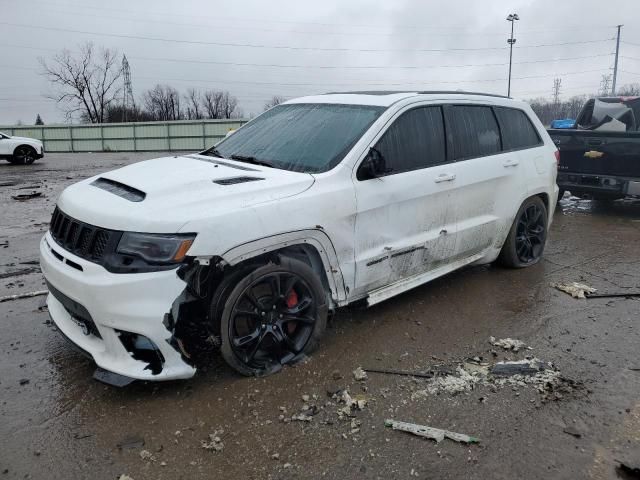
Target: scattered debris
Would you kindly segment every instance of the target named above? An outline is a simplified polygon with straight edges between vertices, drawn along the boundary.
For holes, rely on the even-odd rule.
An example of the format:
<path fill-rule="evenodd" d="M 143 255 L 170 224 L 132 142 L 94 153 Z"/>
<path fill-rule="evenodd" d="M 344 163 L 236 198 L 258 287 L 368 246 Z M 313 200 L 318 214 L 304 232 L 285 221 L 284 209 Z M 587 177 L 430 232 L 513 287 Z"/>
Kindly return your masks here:
<path fill-rule="evenodd" d="M 22 386 L 30 383 L 30 380 L 25 378 L 19 380 L 19 384 Z"/>
<path fill-rule="evenodd" d="M 333 398 L 344 404 L 344 407 L 339 408 L 337 412 L 339 418 L 343 419 L 347 417 L 352 417 L 354 411 L 363 410 L 367 403 L 367 400 L 361 397 L 352 398 L 347 390 L 340 390 L 333 395 Z"/>
<path fill-rule="evenodd" d="M 17 185 L 17 182 L 13 181 L 2 181 L 4 182 L 0 182 L 0 187 L 13 186 Z"/>
<path fill-rule="evenodd" d="M 563 432 L 568 434 L 576 438 L 580 438 L 582 437 L 582 433 L 578 431 L 578 430 L 570 426 L 563 429 Z"/>
<path fill-rule="evenodd" d="M 122 474 L 118 479 L 119 480 L 135 480 L 132 477 L 126 474 Z"/>
<path fill-rule="evenodd" d="M 501 339 L 497 339 L 492 336 L 488 341 L 494 346 L 503 348 L 505 350 L 510 350 L 514 352 L 518 352 L 522 348 L 526 347 L 526 344 L 522 341 L 517 339 L 507 338 Z"/>
<path fill-rule="evenodd" d="M 385 422 L 385 427 L 390 427 L 394 430 L 398 430 L 410 433 L 419 436 L 435 440 L 438 443 L 445 439 L 443 438 L 448 438 L 457 442 L 468 443 L 480 443 L 479 439 L 468 435 L 416 424 L 387 419 Z"/>
<path fill-rule="evenodd" d="M 45 295 L 49 293 L 48 290 L 41 290 L 43 291 L 38 291 L 21 294 L 18 294 L 0 297 L 0 303 L 21 299 L 34 297 L 36 296 Z"/>
<path fill-rule="evenodd" d="M 364 381 L 368 379 L 367 373 L 366 372 L 362 367 L 358 367 L 357 369 L 353 371 L 353 375 L 355 380 L 358 381 Z"/>
<path fill-rule="evenodd" d="M 434 374 L 433 372 L 415 372 L 403 370 L 381 369 L 377 369 L 367 368 L 363 371 L 370 373 L 374 373 L 394 375 L 405 376 L 410 376 L 420 378 L 433 378 Z"/>
<path fill-rule="evenodd" d="M 621 298 L 619 297 L 625 298 L 640 297 L 640 292 L 631 292 L 623 293 L 613 293 L 591 294 L 586 294 L 587 299 L 604 298 Z"/>
<path fill-rule="evenodd" d="M 574 298 L 581 299 L 585 299 L 587 294 L 591 294 L 596 293 L 597 289 L 587 285 L 576 282 L 572 282 L 570 283 L 551 283 L 551 286 L 570 295 Z"/>
<path fill-rule="evenodd" d="M 509 361 L 495 363 L 496 364 L 491 368 L 490 373 L 497 376 L 528 375 L 534 375 L 545 370 L 545 364 L 537 359 L 533 359 L 531 360 Z"/>
<path fill-rule="evenodd" d="M 24 194 L 12 195 L 12 199 L 19 201 L 24 201 L 28 200 L 42 196 L 42 192 L 37 192 L 33 192 L 28 194 Z"/>
<path fill-rule="evenodd" d="M 301 398 L 303 402 L 308 403 L 310 400 L 310 396 L 305 394 L 306 395 L 302 395 Z"/>
<path fill-rule="evenodd" d="M 458 366 L 454 374 L 434 378 L 427 386 L 426 389 L 416 391 L 412 393 L 411 398 L 413 400 L 430 395 L 436 394 L 442 391 L 451 394 L 455 394 L 472 390 L 474 386 L 484 380 L 485 375 L 479 372 L 470 373 L 461 366 Z"/>
<path fill-rule="evenodd" d="M 222 429 L 220 430 L 216 430 L 213 434 L 209 434 L 209 441 L 204 440 L 200 442 L 203 449 L 208 450 L 219 452 L 224 449 L 224 444 L 221 439 L 221 435 L 225 432 Z"/>
<path fill-rule="evenodd" d="M 33 268 L 26 268 L 24 269 L 16 270 L 11 272 L 1 273 L 0 275 L 0 279 L 2 279 L 25 275 L 39 271 L 39 269 Z"/>
<path fill-rule="evenodd" d="M 142 460 L 146 460 L 152 462 L 154 462 L 156 459 L 154 455 L 150 452 L 147 450 L 141 450 L 139 454 L 139 455 Z"/>
<path fill-rule="evenodd" d="M 279 460 L 280 456 L 278 453 L 275 453 L 270 457 L 274 460 Z"/>

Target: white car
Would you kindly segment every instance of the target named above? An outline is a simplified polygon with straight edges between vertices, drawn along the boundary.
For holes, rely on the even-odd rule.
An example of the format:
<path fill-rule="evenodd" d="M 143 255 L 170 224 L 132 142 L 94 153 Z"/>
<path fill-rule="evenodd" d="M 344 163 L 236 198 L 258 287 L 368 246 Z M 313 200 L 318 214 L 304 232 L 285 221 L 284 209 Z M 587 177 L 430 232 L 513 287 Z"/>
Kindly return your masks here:
<path fill-rule="evenodd" d="M 4 159 L 13 164 L 32 164 L 35 160 L 44 157 L 44 149 L 43 144 L 40 140 L 24 137 L 11 136 L 4 133 L 0 132 L 0 159 Z"/>
<path fill-rule="evenodd" d="M 51 317 L 65 336 L 92 356 L 106 382 L 126 384 L 130 379 L 161 380 L 188 378 L 218 350 L 231 366 L 244 375 L 262 375 L 296 361 L 318 346 L 329 311 L 360 300 L 372 305 L 467 265 L 498 262 L 511 268 L 535 265 L 542 256 L 556 200 L 557 149 L 528 104 L 498 96 L 452 92 L 359 92 L 321 95 L 290 100 L 261 115 L 203 153 L 147 160 L 70 185 L 60 196 L 48 231 L 41 242 L 41 266 L 49 286 L 48 306 Z"/>

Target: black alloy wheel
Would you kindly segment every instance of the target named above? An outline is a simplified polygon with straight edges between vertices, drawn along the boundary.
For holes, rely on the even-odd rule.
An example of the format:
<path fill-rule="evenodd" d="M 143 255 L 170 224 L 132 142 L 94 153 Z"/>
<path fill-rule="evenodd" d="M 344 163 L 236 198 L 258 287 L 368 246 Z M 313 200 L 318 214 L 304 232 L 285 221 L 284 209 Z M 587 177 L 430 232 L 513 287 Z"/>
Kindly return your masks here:
<path fill-rule="evenodd" d="M 221 328 L 222 338 L 222 354 L 230 365 L 244 375 L 258 375 L 277 370 L 283 365 L 294 362 L 304 353 L 309 353 L 317 344 L 319 337 L 325 328 L 327 311 L 324 290 L 321 283 L 311 268 L 303 262 L 292 259 L 283 259 L 279 265 L 269 264 L 258 268 L 243 278 L 229 294 L 224 309 Z"/>
<path fill-rule="evenodd" d="M 519 260 L 524 263 L 531 263 L 540 257 L 543 249 L 546 238 L 546 212 L 535 203 L 528 206 L 523 212 L 518 220 L 516 232 L 516 250 Z"/>
<path fill-rule="evenodd" d="M 542 257 L 546 243 L 548 228 L 548 214 L 546 205 L 540 197 L 534 196 L 525 200 L 518 210 L 511 228 L 498 257 L 497 261 L 504 266 L 512 268 L 522 268 L 537 264 Z"/>
<path fill-rule="evenodd" d="M 36 154 L 32 147 L 25 146 L 19 146 L 14 152 L 13 157 L 11 163 L 24 165 L 28 165 L 33 163 L 36 159 Z"/>

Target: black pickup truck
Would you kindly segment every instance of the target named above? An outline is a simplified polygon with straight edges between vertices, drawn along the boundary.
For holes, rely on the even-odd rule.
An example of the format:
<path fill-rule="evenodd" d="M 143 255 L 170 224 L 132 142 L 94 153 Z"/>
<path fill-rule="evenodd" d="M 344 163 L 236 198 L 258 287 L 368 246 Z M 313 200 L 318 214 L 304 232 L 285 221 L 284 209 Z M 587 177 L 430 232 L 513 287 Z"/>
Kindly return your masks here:
<path fill-rule="evenodd" d="M 560 199 L 566 190 L 577 196 L 584 196 L 601 200 L 613 200 L 627 196 L 640 197 L 640 97 L 600 97 L 591 99 L 585 104 L 577 118 L 575 128 L 567 129 L 550 129 L 548 132 L 560 151 L 557 182 L 560 189 Z"/>

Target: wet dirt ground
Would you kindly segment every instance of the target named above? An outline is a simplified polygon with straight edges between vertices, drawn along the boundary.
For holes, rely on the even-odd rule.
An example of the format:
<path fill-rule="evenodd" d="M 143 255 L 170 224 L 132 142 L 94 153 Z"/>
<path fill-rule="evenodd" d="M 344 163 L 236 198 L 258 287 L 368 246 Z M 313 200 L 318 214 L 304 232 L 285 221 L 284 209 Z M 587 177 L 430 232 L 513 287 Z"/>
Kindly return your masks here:
<path fill-rule="evenodd" d="M 640 298 L 575 299 L 550 287 L 550 282 L 577 281 L 596 287 L 600 293 L 640 291 L 640 202 L 617 202 L 607 205 L 567 197 L 557 209 L 544 260 L 533 268 L 515 271 L 492 266 L 467 268 L 366 310 L 342 310 L 332 319 L 321 348 L 307 361 L 266 378 L 240 378 L 220 360 L 188 382 L 134 384 L 121 390 L 92 380 L 93 364 L 70 348 L 50 324 L 43 297 L 0 302 L 0 478 L 76 478 L 115 479 L 124 473 L 135 479 L 255 478 L 294 479 L 310 478 L 535 479 L 618 478 L 618 460 L 640 467 Z M 37 263 L 38 241 L 46 230 L 58 194 L 69 184 L 91 175 L 159 154 L 51 154 L 29 167 L 0 164 L 0 296 L 45 289 Z M 521 359 L 528 354 L 554 363 L 570 386 L 544 395 L 530 387 L 481 385 L 460 394 L 411 395 L 429 384 L 428 379 L 369 373 L 367 381 L 357 382 L 351 373 L 356 367 L 424 371 L 438 363 L 453 368 L 467 357 L 479 356 L 490 363 L 504 359 Z M 440 443 L 384 428 L 387 417 L 478 436 L 480 444 L 464 445 L 446 439 Z M 336 401 L 326 394 L 342 388 L 369 401 L 352 419 L 338 419 Z M 489 345 L 489 336 L 519 338 L 533 349 L 512 353 Z M 302 396 L 319 409 L 309 422 L 289 420 L 305 405 Z M 224 449 L 217 451 L 201 447 L 216 430 Z M 41 196 L 21 202 L 11 196 L 39 190 Z"/>

